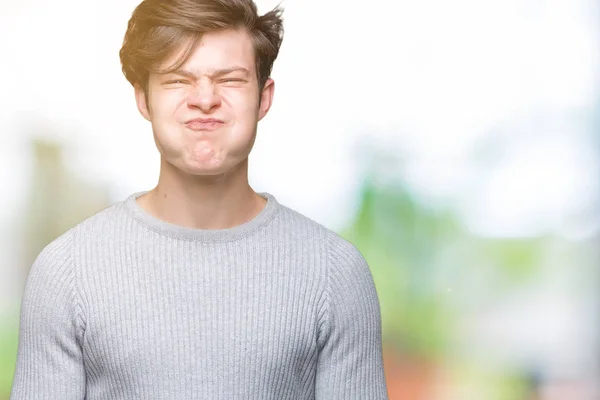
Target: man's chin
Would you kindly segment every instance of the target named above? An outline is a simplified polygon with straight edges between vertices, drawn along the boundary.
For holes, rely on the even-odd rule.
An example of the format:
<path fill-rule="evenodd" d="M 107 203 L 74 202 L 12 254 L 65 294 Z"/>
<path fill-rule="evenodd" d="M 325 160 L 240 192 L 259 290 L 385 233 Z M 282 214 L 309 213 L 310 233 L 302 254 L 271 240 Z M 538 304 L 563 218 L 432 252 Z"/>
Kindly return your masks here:
<path fill-rule="evenodd" d="M 228 171 L 223 168 L 207 167 L 189 167 L 181 170 L 189 175 L 198 176 L 198 177 L 205 176 L 207 177 L 223 175 Z"/>
<path fill-rule="evenodd" d="M 211 160 L 211 162 L 198 162 L 198 160 L 178 160 L 178 162 L 169 162 L 170 166 L 170 169 L 175 169 L 178 174 L 199 177 L 214 178 L 223 177 L 229 175 L 242 166 L 242 163 L 234 163 L 218 162 L 215 160 Z"/>
<path fill-rule="evenodd" d="M 201 165 L 191 163 L 181 166 L 180 170 L 186 174 L 189 175 L 201 177 L 212 177 L 223 176 L 231 169 L 226 167 L 228 166 L 222 164 L 212 165 Z"/>

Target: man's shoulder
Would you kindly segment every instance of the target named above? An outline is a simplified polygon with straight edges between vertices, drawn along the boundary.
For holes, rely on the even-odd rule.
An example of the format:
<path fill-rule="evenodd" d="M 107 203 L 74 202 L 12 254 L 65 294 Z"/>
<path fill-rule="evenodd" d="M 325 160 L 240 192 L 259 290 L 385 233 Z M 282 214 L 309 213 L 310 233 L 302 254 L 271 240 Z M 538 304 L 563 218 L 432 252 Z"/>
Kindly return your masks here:
<path fill-rule="evenodd" d="M 83 237 L 88 237 L 97 234 L 106 234 L 111 227 L 123 220 L 124 212 L 123 201 L 119 201 L 100 210 L 88 217 L 82 220 L 64 232 L 46 245 L 46 251 L 62 247 L 66 244 L 76 242 Z"/>
<path fill-rule="evenodd" d="M 358 249 L 353 243 L 331 228 L 296 210 L 285 205 L 281 205 L 282 218 L 285 228 L 295 232 L 297 238 L 310 238 L 320 240 L 328 248 L 332 247 L 341 251 L 351 253 L 356 256 Z"/>
<path fill-rule="evenodd" d="M 106 229 L 122 221 L 126 211 L 124 207 L 123 208 L 124 201 L 119 201 L 105 208 L 86 218 L 71 228 L 71 231 L 78 235 L 82 233 L 90 233 L 99 232 L 106 233 Z"/>
<path fill-rule="evenodd" d="M 310 217 L 287 206 L 283 205 L 281 206 L 285 228 L 291 230 L 294 237 L 299 241 L 318 241 L 320 244 L 319 248 L 326 253 L 330 267 L 336 270 L 345 271 L 351 274 L 353 269 L 355 273 L 366 273 L 369 269 L 365 257 L 359 249 L 350 239 L 346 238 L 340 233 L 316 221 Z"/>
<path fill-rule="evenodd" d="M 317 238 L 315 237 L 323 238 L 332 232 L 328 227 L 305 214 L 287 205 L 280 204 L 279 219 L 283 229 L 298 238 Z"/>
<path fill-rule="evenodd" d="M 39 274 L 52 275 L 62 273 L 63 269 L 72 264 L 74 248 L 82 237 L 88 237 L 95 232 L 103 231 L 110 222 L 115 219 L 119 208 L 119 203 L 107 207 L 97 212 L 93 215 L 81 221 L 65 231 L 47 243 L 38 254 L 30 270 L 30 275 Z"/>

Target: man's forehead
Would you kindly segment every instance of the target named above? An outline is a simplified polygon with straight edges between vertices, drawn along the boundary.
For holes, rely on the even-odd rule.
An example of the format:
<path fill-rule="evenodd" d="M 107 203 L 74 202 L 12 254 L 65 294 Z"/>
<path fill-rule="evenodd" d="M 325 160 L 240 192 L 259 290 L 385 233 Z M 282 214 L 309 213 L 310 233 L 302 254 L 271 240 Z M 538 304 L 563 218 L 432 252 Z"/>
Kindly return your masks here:
<path fill-rule="evenodd" d="M 247 73 L 251 74 L 255 72 L 255 55 L 251 39 L 246 35 L 242 35 L 236 32 L 226 33 L 209 33 L 204 36 L 190 49 L 192 45 L 191 39 L 185 43 L 181 43 L 177 50 L 163 61 L 160 70 L 164 71 L 183 70 L 198 74 L 209 74 L 226 70 L 232 72 Z M 215 41 L 206 35 L 231 35 L 224 38 L 217 37 Z M 185 62 L 181 65 L 181 59 L 187 55 Z"/>

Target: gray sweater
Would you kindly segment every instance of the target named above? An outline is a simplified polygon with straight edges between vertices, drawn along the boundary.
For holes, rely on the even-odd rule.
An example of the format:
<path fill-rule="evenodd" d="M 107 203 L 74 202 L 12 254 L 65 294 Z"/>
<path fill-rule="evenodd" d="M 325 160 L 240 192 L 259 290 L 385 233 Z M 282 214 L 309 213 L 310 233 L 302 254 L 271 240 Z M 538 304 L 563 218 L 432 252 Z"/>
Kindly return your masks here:
<path fill-rule="evenodd" d="M 380 306 L 370 269 L 356 247 L 327 228 L 281 204 L 269 193 L 259 193 L 268 200 L 264 209 L 253 220 L 230 229 L 206 230 L 186 228 L 164 222 L 145 212 L 135 200 L 143 191 L 107 208 L 75 226 L 45 247 L 30 270 L 22 300 L 18 353 L 11 400 L 122 400 L 128 399 L 289 400 L 387 400 L 382 357 Z"/>

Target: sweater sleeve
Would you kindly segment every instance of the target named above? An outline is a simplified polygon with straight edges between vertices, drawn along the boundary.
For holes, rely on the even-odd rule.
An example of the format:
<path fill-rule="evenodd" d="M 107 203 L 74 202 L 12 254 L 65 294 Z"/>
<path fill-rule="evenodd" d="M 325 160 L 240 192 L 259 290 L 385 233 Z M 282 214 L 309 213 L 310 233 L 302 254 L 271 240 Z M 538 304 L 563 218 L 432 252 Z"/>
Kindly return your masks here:
<path fill-rule="evenodd" d="M 27 278 L 21 304 L 18 349 L 16 366 L 10 400 L 38 399 L 43 400 L 57 399 L 66 400 L 82 400 L 85 396 L 85 372 L 83 364 L 82 345 L 84 322 L 78 299 L 71 248 L 71 230 L 46 246 L 38 256 L 31 268 Z"/>
<path fill-rule="evenodd" d="M 325 300 L 319 316 L 319 352 L 316 381 L 316 400 L 388 400 L 383 363 L 381 321 L 379 301 L 371 272 L 363 256 L 353 244 L 336 235 L 332 235 L 328 241 L 329 256 L 328 275 L 325 293 Z"/>

